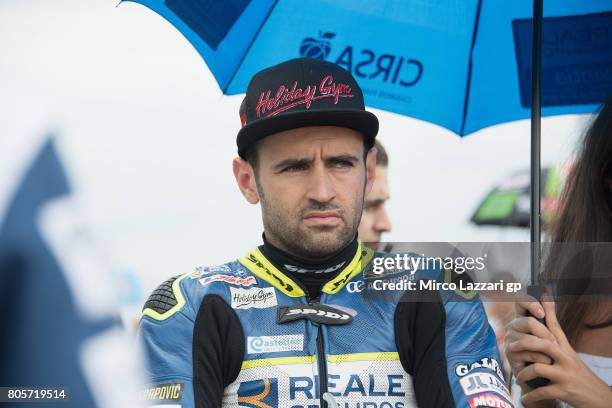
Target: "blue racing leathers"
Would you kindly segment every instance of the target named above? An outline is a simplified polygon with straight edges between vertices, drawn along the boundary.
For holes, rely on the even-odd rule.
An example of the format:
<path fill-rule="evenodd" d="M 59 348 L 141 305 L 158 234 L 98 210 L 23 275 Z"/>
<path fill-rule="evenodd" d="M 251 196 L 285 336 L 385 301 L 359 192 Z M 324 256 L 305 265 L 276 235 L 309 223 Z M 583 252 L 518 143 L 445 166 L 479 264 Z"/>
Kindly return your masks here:
<path fill-rule="evenodd" d="M 374 257 L 383 257 L 359 245 L 353 259 L 322 287 L 320 299 L 309 299 L 300 284 L 280 271 L 256 248 L 242 259 L 219 266 L 199 268 L 194 272 L 170 279 L 157 289 L 146 303 L 140 331 L 147 352 L 150 387 L 145 391 L 145 398 L 153 404 L 181 407 L 218 408 L 252 407 L 267 408 L 337 408 L 480 407 L 512 407 L 504 380 L 494 334 L 488 323 L 483 307 L 477 296 L 456 291 L 437 290 L 423 297 L 423 291 L 402 288 L 377 291 L 368 278 Z M 418 270 L 393 275 L 405 281 L 449 281 L 458 277 L 442 270 Z"/>

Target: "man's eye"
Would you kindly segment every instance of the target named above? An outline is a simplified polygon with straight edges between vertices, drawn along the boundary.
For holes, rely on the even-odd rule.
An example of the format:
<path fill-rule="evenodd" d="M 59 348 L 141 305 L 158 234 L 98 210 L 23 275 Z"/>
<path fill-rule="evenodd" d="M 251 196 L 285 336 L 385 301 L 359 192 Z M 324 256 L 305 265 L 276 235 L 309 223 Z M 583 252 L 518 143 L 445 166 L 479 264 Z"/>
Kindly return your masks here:
<path fill-rule="evenodd" d="M 334 162 L 334 167 L 339 168 L 353 167 L 353 163 L 349 161 L 345 160 L 342 160 Z"/>
<path fill-rule="evenodd" d="M 365 203 L 364 204 L 364 210 L 371 211 L 373 211 L 378 209 L 384 204 L 380 202 L 367 202 Z"/>
<path fill-rule="evenodd" d="M 306 170 L 308 166 L 305 164 L 295 164 L 297 165 L 293 165 L 286 167 L 284 170 L 283 168 L 283 172 L 296 172 Z"/>

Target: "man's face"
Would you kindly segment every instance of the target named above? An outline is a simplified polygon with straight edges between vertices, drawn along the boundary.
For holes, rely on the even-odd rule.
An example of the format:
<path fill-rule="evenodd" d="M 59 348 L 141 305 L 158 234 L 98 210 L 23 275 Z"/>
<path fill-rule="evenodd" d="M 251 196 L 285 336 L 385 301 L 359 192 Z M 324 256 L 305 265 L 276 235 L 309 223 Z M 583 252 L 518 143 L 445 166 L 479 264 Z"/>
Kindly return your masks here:
<path fill-rule="evenodd" d="M 258 146 L 258 168 L 256 172 L 256 197 L 261 203 L 264 228 L 267 239 L 274 245 L 290 253 L 307 259 L 327 257 L 337 252 L 354 238 L 361 216 L 365 191 L 370 188 L 375 174 L 375 150 L 370 150 L 364 164 L 364 151 L 363 136 L 354 130 L 343 128 L 326 126 L 322 127 L 306 127 L 278 133 L 262 139 Z M 243 189 L 245 196 L 251 201 Z"/>
<path fill-rule="evenodd" d="M 363 212 L 358 230 L 359 239 L 373 247 L 376 247 L 380 241 L 382 233 L 387 232 L 391 230 L 391 223 L 385 207 L 386 202 L 390 196 L 387 175 L 387 167 L 376 166 L 376 179 L 370 192 L 365 197 Z"/>

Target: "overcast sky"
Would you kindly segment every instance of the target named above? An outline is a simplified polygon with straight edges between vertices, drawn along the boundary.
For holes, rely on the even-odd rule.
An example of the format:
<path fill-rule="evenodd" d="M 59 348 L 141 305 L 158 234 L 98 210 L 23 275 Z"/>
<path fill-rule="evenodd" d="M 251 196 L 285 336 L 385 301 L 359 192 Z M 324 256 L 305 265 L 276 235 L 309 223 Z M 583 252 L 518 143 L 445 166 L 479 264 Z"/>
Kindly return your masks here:
<path fill-rule="evenodd" d="M 242 96 L 223 97 L 205 64 L 188 42 L 169 24 L 146 8 L 130 2 L 116 7 L 118 0 L 0 0 L 0 74 L 3 80 L 22 82 L 46 99 L 58 135 L 59 145 L 74 185 L 86 195 L 94 224 L 118 267 L 136 272 L 143 280 L 145 294 L 168 276 L 190 271 L 196 265 L 222 263 L 244 254 L 249 249 L 259 243 L 262 230 L 259 209 L 246 203 L 238 191 L 231 172 L 231 161 L 235 154 L 235 136 L 241 125 L 237 113 Z M 381 121 L 379 137 L 389 151 L 392 200 L 388 206 L 394 229 L 385 239 L 389 241 L 451 241 L 528 240 L 528 231 L 511 232 L 470 226 L 468 220 L 480 200 L 493 185 L 511 173 L 529 166 L 529 121 L 522 121 L 486 129 L 463 139 L 435 125 L 373 109 Z M 570 155 L 585 119 L 576 115 L 543 120 L 543 165 L 564 161 Z"/>

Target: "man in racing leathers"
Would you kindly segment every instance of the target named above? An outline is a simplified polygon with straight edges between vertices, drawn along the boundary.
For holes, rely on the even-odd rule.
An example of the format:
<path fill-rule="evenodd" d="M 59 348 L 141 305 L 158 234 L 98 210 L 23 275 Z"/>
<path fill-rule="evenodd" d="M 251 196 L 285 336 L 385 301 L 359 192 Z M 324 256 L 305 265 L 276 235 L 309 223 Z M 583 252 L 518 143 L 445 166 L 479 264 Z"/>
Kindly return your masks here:
<path fill-rule="evenodd" d="M 331 63 L 304 58 L 289 61 L 259 72 L 252 78 L 240 110 L 242 126 L 237 138 L 238 156 L 232 166 L 239 189 L 250 204 L 261 203 L 264 232 L 262 245 L 236 260 L 220 266 L 197 268 L 194 272 L 169 279 L 153 293 L 144 306 L 141 334 L 148 356 L 150 386 L 143 395 L 153 404 L 178 407 L 373 408 L 511 406 L 501 371 L 494 333 L 489 326 L 481 302 L 475 297 L 464 299 L 456 293 L 436 292 L 426 300 L 414 301 L 419 293 L 394 291 L 379 294 L 366 290 L 364 275 L 376 254 L 355 238 L 366 194 L 375 179 L 376 150 L 372 148 L 378 129 L 378 118 L 365 110 L 362 92 L 350 73 Z M 449 272 L 424 270 L 411 275 L 412 279 L 453 279 Z"/>

